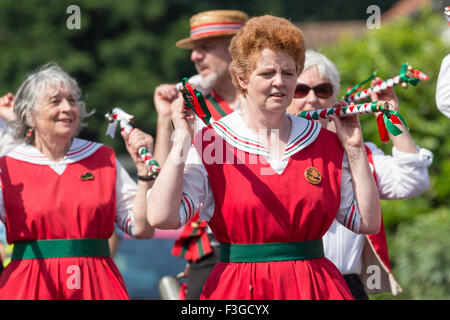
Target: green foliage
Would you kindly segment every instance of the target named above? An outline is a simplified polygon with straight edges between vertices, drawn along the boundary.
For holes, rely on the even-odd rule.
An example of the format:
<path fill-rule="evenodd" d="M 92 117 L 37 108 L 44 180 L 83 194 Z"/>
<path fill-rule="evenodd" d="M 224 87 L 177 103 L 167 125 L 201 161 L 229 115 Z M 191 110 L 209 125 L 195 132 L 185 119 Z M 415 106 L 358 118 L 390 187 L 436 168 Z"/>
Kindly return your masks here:
<path fill-rule="evenodd" d="M 399 227 L 396 237 L 391 247 L 391 252 L 396 256 L 394 270 L 399 282 L 403 285 L 404 292 L 400 295 L 405 299 L 450 299 L 450 243 L 448 239 L 450 232 L 450 211 L 447 207 L 418 216 L 412 223 L 402 223 Z"/>

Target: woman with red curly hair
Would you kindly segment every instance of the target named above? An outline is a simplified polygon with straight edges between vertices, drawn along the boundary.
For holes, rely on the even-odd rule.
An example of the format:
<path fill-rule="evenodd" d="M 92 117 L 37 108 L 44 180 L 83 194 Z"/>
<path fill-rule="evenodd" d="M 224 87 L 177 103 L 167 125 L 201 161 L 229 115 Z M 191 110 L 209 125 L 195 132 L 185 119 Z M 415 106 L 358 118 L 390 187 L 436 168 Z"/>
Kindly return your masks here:
<path fill-rule="evenodd" d="M 186 159 L 182 158 L 184 147 L 189 147 L 193 136 L 193 114 L 190 110 L 185 113 L 182 99 L 178 100 L 177 110 L 172 117 L 176 135 L 169 158 L 155 183 L 148 199 L 147 216 L 150 224 L 158 228 L 177 228 L 188 221 L 191 215 L 201 208 L 200 216 L 207 221 L 220 245 L 221 260 L 210 273 L 203 290 L 202 299 L 353 299 L 342 276 L 332 262 L 324 257 L 322 237 L 335 218 L 351 230 L 361 233 L 377 233 L 380 227 L 380 205 L 377 190 L 368 164 L 357 116 L 344 119 L 333 118 L 337 128 L 337 135 L 325 129 L 318 123 L 286 114 L 293 97 L 298 75 L 302 72 L 305 55 L 302 31 L 285 19 L 271 16 L 251 18 L 232 40 L 230 47 L 232 62 L 230 66 L 233 82 L 242 95 L 243 105 L 240 112 L 235 112 L 213 123 L 196 134 Z"/>

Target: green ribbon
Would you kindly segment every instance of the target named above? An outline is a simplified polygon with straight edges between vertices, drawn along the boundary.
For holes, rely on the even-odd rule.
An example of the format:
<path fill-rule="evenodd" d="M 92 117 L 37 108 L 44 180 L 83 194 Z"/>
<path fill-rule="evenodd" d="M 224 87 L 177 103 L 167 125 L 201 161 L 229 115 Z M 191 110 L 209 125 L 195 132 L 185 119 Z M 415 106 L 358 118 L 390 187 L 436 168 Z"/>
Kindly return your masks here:
<path fill-rule="evenodd" d="M 376 77 L 376 75 L 377 71 L 374 71 L 372 75 L 370 77 L 363 81 L 357 84 L 346 92 L 344 98 L 344 99 L 348 97 L 349 96 L 360 87 L 369 81 L 370 81 Z"/>
<path fill-rule="evenodd" d="M 405 82 L 410 83 L 415 86 L 420 82 L 420 79 L 415 77 L 408 77 L 406 74 L 408 65 L 409 64 L 405 63 L 403 65 L 402 63 L 400 74 L 399 76 L 402 82 Z"/>
<path fill-rule="evenodd" d="M 392 135 L 396 136 L 402 133 L 402 131 L 393 123 L 391 119 L 392 115 L 396 115 L 406 128 L 409 132 L 409 128 L 407 125 L 404 119 L 400 114 L 400 113 L 394 110 L 389 110 L 387 111 L 382 111 L 383 113 L 383 117 L 386 128 Z"/>

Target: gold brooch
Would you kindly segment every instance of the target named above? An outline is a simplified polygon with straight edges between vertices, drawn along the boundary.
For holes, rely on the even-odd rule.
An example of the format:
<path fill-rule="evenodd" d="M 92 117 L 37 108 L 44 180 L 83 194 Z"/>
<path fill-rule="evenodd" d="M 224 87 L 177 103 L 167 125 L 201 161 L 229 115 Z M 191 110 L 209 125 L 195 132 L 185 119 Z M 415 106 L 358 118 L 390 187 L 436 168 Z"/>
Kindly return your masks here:
<path fill-rule="evenodd" d="M 307 181 L 312 184 L 317 185 L 321 182 L 321 174 L 319 170 L 317 168 L 313 167 L 308 167 L 307 169 L 306 167 L 304 174 Z"/>
<path fill-rule="evenodd" d="M 94 180 L 94 177 L 92 173 L 88 172 L 84 173 L 86 174 L 80 176 L 81 180 L 85 181 L 90 180 Z"/>

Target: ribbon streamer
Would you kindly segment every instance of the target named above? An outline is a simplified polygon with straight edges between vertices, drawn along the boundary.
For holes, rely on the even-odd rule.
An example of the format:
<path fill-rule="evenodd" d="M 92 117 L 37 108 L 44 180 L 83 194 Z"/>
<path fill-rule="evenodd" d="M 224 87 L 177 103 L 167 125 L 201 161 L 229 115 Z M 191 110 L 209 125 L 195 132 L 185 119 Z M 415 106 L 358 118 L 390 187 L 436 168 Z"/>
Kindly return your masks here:
<path fill-rule="evenodd" d="M 105 114 L 105 118 L 109 121 L 109 123 L 106 134 L 114 138 L 115 133 L 118 123 L 122 129 L 129 134 L 134 128 L 129 124 L 132 120 L 133 116 L 125 112 L 121 109 L 116 107 L 109 113 Z M 140 147 L 138 150 L 138 154 L 145 162 L 148 168 L 148 173 L 149 177 L 156 178 L 159 173 L 161 169 L 157 161 L 153 159 L 151 154 L 146 147 Z"/>
<path fill-rule="evenodd" d="M 317 110 L 299 112 L 297 116 L 310 120 L 323 120 L 328 119 L 330 115 L 335 115 L 341 118 L 353 115 L 381 112 L 377 117 L 377 123 L 381 141 L 386 143 L 389 139 L 388 132 L 395 136 L 400 134 L 403 132 L 394 124 L 403 124 L 408 131 L 409 129 L 402 116 L 396 110 L 391 110 L 392 106 L 389 102 L 383 101 L 372 101 L 374 102 L 354 105 L 352 104 L 347 106 L 330 108 L 325 108 Z"/>
<path fill-rule="evenodd" d="M 182 82 L 182 86 L 180 86 L 179 91 L 181 92 L 186 105 L 193 110 L 198 117 L 206 124 L 204 125 L 209 125 L 210 119 L 211 119 L 211 115 L 201 92 L 197 91 L 193 85 L 189 83 L 187 78 L 183 78 Z"/>
<path fill-rule="evenodd" d="M 345 95 L 342 99 L 349 103 L 354 102 L 359 102 L 367 98 L 370 98 L 370 92 L 378 93 L 379 92 L 384 91 L 393 87 L 396 85 L 401 85 L 404 89 L 408 88 L 408 84 L 415 86 L 421 81 L 425 81 L 429 79 L 429 77 L 420 71 L 414 69 L 405 62 L 401 67 L 400 74 L 394 77 L 380 83 L 376 85 L 363 90 L 353 94 L 352 93 L 360 87 L 364 83 L 374 78 L 375 73 L 368 79 L 356 85 L 348 90 Z"/>

